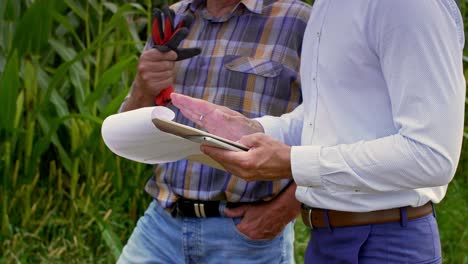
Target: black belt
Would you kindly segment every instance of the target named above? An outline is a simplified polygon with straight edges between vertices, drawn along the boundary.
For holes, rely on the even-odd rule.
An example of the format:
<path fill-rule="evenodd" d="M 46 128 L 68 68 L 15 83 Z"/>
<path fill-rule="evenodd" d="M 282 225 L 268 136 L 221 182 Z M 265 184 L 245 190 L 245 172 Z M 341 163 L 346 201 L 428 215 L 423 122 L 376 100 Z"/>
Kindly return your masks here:
<path fill-rule="evenodd" d="M 234 208 L 248 203 L 233 203 L 225 201 L 212 201 L 192 200 L 183 198 L 179 198 L 176 202 L 174 206 L 171 210 L 171 215 L 174 217 L 195 217 L 199 218 L 214 217 L 224 217 L 224 208 Z"/>

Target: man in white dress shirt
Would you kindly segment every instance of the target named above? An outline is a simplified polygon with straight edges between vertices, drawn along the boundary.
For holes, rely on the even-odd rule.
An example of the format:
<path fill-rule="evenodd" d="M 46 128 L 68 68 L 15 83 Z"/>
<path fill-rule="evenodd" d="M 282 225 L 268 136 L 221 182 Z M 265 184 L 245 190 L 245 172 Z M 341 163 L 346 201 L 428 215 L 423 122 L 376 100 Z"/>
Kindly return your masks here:
<path fill-rule="evenodd" d="M 255 120 L 249 120 L 229 109 L 180 95 L 173 95 L 173 102 L 186 116 L 213 133 L 239 141 L 251 149 L 247 152 L 233 152 L 205 146 L 201 149 L 223 165 L 228 171 L 247 180 L 276 180 L 282 178 L 293 178 L 297 185 L 296 198 L 303 203 L 303 222 L 312 228 L 311 237 L 306 254 L 306 263 L 441 263 L 440 239 L 432 204 L 441 202 L 457 167 L 461 148 L 464 116 L 465 84 L 462 66 L 462 53 L 464 38 L 462 18 L 454 0 L 401 0 L 383 1 L 361 0 L 316 0 L 304 37 L 301 67 L 303 103 L 292 112 L 279 117 L 266 116 Z"/>

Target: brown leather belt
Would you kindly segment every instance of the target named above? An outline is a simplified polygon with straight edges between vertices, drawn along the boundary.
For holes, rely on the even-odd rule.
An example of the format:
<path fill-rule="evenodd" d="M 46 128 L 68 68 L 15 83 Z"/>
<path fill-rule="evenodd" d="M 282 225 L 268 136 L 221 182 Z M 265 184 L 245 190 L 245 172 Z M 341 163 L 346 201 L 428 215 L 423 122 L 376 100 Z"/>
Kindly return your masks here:
<path fill-rule="evenodd" d="M 340 227 L 362 225 L 387 223 L 392 222 L 397 222 L 401 221 L 401 215 L 403 210 L 406 210 L 407 219 L 414 219 L 425 216 L 433 212 L 432 202 L 431 202 L 419 207 L 406 207 L 375 211 L 367 212 L 347 212 L 321 209 L 317 208 L 311 208 L 303 204 L 301 212 L 303 222 L 307 226 L 312 228 L 335 227 Z M 327 223 L 327 215 L 328 217 L 329 226 Z"/>

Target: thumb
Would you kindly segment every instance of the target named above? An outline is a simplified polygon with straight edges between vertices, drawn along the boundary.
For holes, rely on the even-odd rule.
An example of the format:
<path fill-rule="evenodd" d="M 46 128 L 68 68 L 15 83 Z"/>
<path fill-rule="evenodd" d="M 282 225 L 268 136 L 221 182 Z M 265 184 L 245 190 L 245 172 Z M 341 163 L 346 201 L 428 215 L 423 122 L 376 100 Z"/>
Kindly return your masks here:
<path fill-rule="evenodd" d="M 261 146 L 260 145 L 265 136 L 263 133 L 254 133 L 256 134 L 245 135 L 240 138 L 239 143 L 245 145 L 243 146 L 247 146 L 249 148 Z"/>
<path fill-rule="evenodd" d="M 247 206 L 245 205 L 240 206 L 235 208 L 226 208 L 225 211 L 225 215 L 228 217 L 233 218 L 242 217 L 245 213 Z"/>

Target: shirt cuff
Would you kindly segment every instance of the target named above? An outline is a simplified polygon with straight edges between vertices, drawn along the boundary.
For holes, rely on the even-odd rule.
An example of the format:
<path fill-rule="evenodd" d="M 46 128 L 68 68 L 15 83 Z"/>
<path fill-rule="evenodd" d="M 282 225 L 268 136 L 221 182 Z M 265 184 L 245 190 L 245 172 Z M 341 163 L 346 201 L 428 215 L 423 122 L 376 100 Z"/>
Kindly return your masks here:
<path fill-rule="evenodd" d="M 292 175 L 295 181 L 298 186 L 311 187 L 318 187 L 322 186 L 322 182 L 320 172 L 320 156 L 321 146 L 293 146 L 291 149 L 291 165 Z"/>
<path fill-rule="evenodd" d="M 257 121 L 262 125 L 265 134 L 273 138 L 282 142 L 284 142 L 283 137 L 281 131 L 281 126 L 279 121 L 280 119 L 279 117 L 269 116 L 265 116 L 258 118 L 253 119 Z"/>

